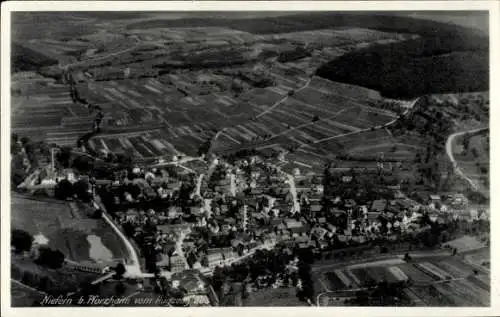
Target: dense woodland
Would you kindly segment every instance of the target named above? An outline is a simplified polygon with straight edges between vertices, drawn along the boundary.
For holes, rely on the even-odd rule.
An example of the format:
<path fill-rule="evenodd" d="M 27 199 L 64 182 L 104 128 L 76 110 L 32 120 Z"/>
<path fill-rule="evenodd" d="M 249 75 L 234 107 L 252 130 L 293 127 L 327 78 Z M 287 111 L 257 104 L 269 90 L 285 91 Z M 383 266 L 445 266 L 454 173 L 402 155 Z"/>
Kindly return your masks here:
<path fill-rule="evenodd" d="M 325 65 L 317 70 L 317 75 L 335 81 L 358 85 L 377 90 L 387 97 L 398 98 L 412 98 L 428 94 L 458 92 L 483 91 L 489 89 L 488 78 L 488 54 L 487 47 L 479 42 L 463 43 L 459 38 L 450 35 L 445 38 L 440 36 L 428 38 L 422 38 L 386 45 L 379 45 L 345 55 Z"/>

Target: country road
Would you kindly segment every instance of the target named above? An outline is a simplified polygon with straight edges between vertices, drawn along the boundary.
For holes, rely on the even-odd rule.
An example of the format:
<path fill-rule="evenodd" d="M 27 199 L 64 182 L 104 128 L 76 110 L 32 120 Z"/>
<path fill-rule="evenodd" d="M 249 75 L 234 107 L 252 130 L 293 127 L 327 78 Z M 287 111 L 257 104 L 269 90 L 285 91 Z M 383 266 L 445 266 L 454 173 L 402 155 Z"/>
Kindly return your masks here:
<path fill-rule="evenodd" d="M 487 127 L 482 127 L 484 128 L 479 128 L 466 131 L 458 132 L 451 134 L 448 138 L 446 144 L 446 152 L 449 158 L 452 163 L 455 173 L 462 178 L 468 182 L 475 191 L 480 191 L 479 186 L 471 179 L 466 175 L 463 172 L 459 167 L 457 162 L 453 154 L 453 142 L 455 138 L 466 134 L 480 132 L 490 129 Z"/>
<path fill-rule="evenodd" d="M 123 242 L 127 250 L 129 255 L 129 259 L 131 263 L 125 263 L 126 270 L 126 274 L 134 276 L 140 276 L 142 273 L 139 256 L 137 252 L 130 241 L 114 222 L 107 213 L 105 208 L 101 201 L 100 197 L 93 190 L 93 200 L 94 208 L 103 210 L 102 217 L 115 232 L 118 236 Z"/>
<path fill-rule="evenodd" d="M 74 63 L 63 65 L 60 64 L 59 67 L 64 70 L 68 70 L 70 67 L 74 67 L 83 66 L 88 63 L 90 63 L 105 59 L 109 57 L 122 54 L 132 50 L 136 48 L 133 46 L 123 50 L 112 53 L 110 53 L 106 55 L 99 56 L 95 58 L 83 61 L 79 61 Z"/>

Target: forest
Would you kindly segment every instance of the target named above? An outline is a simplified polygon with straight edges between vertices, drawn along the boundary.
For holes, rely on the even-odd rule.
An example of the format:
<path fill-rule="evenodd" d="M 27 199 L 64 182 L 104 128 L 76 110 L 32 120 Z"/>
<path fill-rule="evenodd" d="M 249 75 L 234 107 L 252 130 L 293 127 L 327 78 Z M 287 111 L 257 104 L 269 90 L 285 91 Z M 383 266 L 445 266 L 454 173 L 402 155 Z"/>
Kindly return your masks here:
<path fill-rule="evenodd" d="M 380 91 L 385 97 L 409 99 L 428 94 L 468 92 L 489 90 L 489 73 L 487 41 L 480 41 L 464 42 L 459 36 L 445 36 L 424 37 L 412 40 L 386 45 L 373 46 L 363 50 L 347 54 L 324 65 L 317 70 L 317 75 L 335 81 L 362 86 Z"/>

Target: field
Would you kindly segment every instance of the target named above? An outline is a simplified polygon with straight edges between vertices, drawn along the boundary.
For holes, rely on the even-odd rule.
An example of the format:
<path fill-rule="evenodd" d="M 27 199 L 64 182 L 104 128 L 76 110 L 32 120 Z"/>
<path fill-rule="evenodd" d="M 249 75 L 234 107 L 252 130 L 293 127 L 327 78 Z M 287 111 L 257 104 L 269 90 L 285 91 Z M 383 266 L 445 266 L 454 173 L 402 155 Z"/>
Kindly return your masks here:
<path fill-rule="evenodd" d="M 46 21 L 50 14 L 36 14 L 32 16 L 20 14 L 15 21 L 19 29 L 17 36 L 26 48 L 55 60 L 79 73 L 76 88 L 80 97 L 89 103 L 99 105 L 105 114 L 101 133 L 90 140 L 89 145 L 93 150 L 130 153 L 138 160 L 168 158 L 177 155 L 196 156 L 201 145 L 218 135 L 212 147 L 214 152 L 221 153 L 271 140 L 302 146 L 330 137 L 356 132 L 386 123 L 395 117 L 394 113 L 371 105 L 381 97 L 376 91 L 332 82 L 311 76 L 317 67 L 330 59 L 367 45 L 403 40 L 414 35 L 374 30 L 357 26 L 344 28 L 306 27 L 302 30 L 274 30 L 270 32 L 258 32 L 242 30 L 236 25 L 200 25 L 189 19 L 183 20 L 186 24 L 166 28 L 154 21 L 139 21 L 135 15 L 125 15 L 106 24 L 105 17 L 86 14 L 60 17 L 68 24 L 74 23 L 76 38 L 70 40 L 64 32 L 57 32 L 49 39 L 37 36 L 27 20 Z M 70 102 L 69 89 L 62 85 L 35 85 L 31 82 L 19 83 L 21 95 L 14 100 L 13 129 L 20 134 L 42 139 L 61 145 L 74 145 L 78 137 L 90 131 L 93 118 L 81 104 Z M 289 52 L 304 44 L 304 39 L 312 39 L 312 52 L 307 58 L 280 63 L 269 59 L 284 52 Z M 102 26 L 101 32 L 82 28 L 87 20 Z M 33 117 L 38 118 L 34 125 L 30 124 Z M 138 23 L 143 26 L 131 25 L 124 27 L 129 23 Z M 179 19 L 166 24 L 177 24 Z M 57 67 L 51 70 L 57 74 Z"/>
<path fill-rule="evenodd" d="M 13 193 L 11 209 L 12 214 L 11 227 L 26 230 L 34 236 L 40 234 L 48 239 L 48 245 L 63 252 L 68 259 L 75 261 L 112 261 L 127 258 L 127 252 L 121 241 L 107 224 L 102 220 L 91 219 L 81 210 L 81 206 L 70 205 L 73 204 L 47 199 L 34 199 Z"/>
<path fill-rule="evenodd" d="M 271 289 L 261 290 L 254 292 L 250 293 L 248 298 L 243 300 L 243 306 L 258 306 L 262 307 L 271 306 L 283 307 L 296 306 L 306 306 L 307 304 L 299 300 L 296 295 L 296 288 L 281 288 L 275 289 L 269 288 Z"/>
<path fill-rule="evenodd" d="M 327 13 L 304 13 L 276 17 L 258 17 L 251 20 L 196 18 L 162 20 L 162 14 L 152 13 L 143 21 L 132 13 L 109 18 L 88 13 L 83 15 L 60 16 L 69 24 L 73 23 L 76 37 L 71 39 L 63 32 L 57 32 L 49 39 L 37 36 L 28 21 L 45 21 L 50 14 L 35 15 L 30 18 L 22 14 L 17 17 L 18 38 L 27 49 L 65 65 L 77 77 L 76 88 L 80 96 L 90 103 L 101 107 L 105 115 L 100 133 L 89 140 L 92 150 L 131 154 L 138 161 L 169 159 L 176 155 L 198 156 L 200 148 L 208 143 L 215 154 L 226 155 L 245 149 L 261 149 L 271 153 L 287 152 L 283 167 L 287 171 L 296 167 L 308 171 L 321 171 L 325 163 L 334 160 L 335 168 L 344 169 L 355 167 L 376 168 L 378 159 L 393 163 L 414 161 L 416 155 L 424 150 L 429 141 L 420 135 L 393 133 L 389 127 L 410 102 L 385 99 L 396 91 L 400 98 L 409 99 L 427 92 L 427 87 L 434 87 L 431 92 L 448 92 L 443 82 L 456 82 L 459 90 L 475 90 L 483 87 L 483 52 L 487 46 L 483 37 L 459 27 L 432 21 L 424 21 L 389 15 L 377 19 L 365 14 Z M 15 132 L 63 145 L 74 145 L 78 137 L 90 131 L 92 118 L 81 104 L 72 104 L 64 85 L 34 85 L 28 82 L 19 85 L 25 90 L 13 101 L 13 127 Z M 469 106 L 473 119 L 457 118 L 463 104 L 461 98 L 453 108 L 442 107 L 444 115 L 456 118 L 455 123 L 484 121 L 484 111 Z M 400 50 L 415 51 L 415 57 L 401 53 L 393 64 L 384 62 L 393 50 Z M 100 27 L 100 32 L 83 26 L 90 21 Z M 464 168 L 475 174 L 474 167 L 464 161 Z M 406 65 L 420 65 L 406 73 Z M 441 80 L 450 76 L 458 80 Z M 62 72 L 53 66 L 52 72 Z M 426 78 L 415 83 L 415 78 Z M 470 78 L 479 79 L 469 84 Z M 336 69 L 334 78 L 329 76 Z"/>
<path fill-rule="evenodd" d="M 470 255 L 471 259 L 463 260 L 453 257 L 440 258 L 434 259 L 430 258 L 425 260 L 399 264 L 390 264 L 386 266 L 366 265 L 361 264 L 324 273 L 318 278 L 320 287 L 325 291 L 335 291 L 339 292 L 372 286 L 384 281 L 391 283 L 403 281 L 409 281 L 411 286 L 404 291 L 418 305 L 434 306 L 451 305 L 469 305 L 485 306 L 489 305 L 489 298 L 490 288 L 488 272 L 484 269 L 480 269 L 477 275 L 473 273 L 477 266 L 466 262 L 476 257 L 480 259 L 484 252 Z"/>
<path fill-rule="evenodd" d="M 19 84 L 22 88 L 23 96 L 13 96 L 12 104 L 11 125 L 12 131 L 17 133 L 22 136 L 26 136 L 36 140 L 44 140 L 48 143 L 55 143 L 59 145 L 67 145 L 76 146 L 76 142 L 78 138 L 92 129 L 92 123 L 94 118 L 83 105 L 73 103 L 70 97 L 68 87 L 61 85 L 54 85 L 43 87 L 24 82 Z M 32 82 L 36 82 L 35 78 Z"/>
<path fill-rule="evenodd" d="M 22 284 L 18 282 L 11 281 L 11 305 L 14 307 L 28 307 L 32 305 L 35 301 L 39 301 L 43 299 L 44 295 L 38 292 L 33 289 Z"/>
<path fill-rule="evenodd" d="M 284 98 L 276 103 L 270 108 L 265 109 L 257 118 L 247 123 L 228 128 L 224 132 L 223 138 L 219 140 L 215 149 L 221 151 L 252 141 L 275 139 L 279 137 L 280 143 L 296 144 L 303 145 L 316 143 L 326 138 L 357 132 L 387 123 L 395 118 L 395 114 L 390 111 L 371 107 L 370 103 L 380 100 L 380 95 L 375 91 L 353 86 L 335 83 L 317 77 L 313 77 L 310 81 L 305 84 L 292 95 Z"/>

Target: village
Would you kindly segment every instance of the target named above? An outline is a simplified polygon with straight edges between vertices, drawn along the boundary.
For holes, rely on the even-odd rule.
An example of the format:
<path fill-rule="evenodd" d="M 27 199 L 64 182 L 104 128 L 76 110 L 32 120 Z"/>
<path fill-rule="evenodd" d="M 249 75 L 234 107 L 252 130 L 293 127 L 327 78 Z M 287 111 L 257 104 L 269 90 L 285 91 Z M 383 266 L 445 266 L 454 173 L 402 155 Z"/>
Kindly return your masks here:
<path fill-rule="evenodd" d="M 83 15 L 64 16 L 71 34 L 54 24 L 50 14 L 40 13 L 37 18 L 53 28 L 46 39 L 29 22 L 31 13 L 22 14 L 16 23 L 20 34 L 14 44 L 11 96 L 11 285 L 20 293 L 14 300 L 36 306 L 58 305 L 57 298 L 69 298 L 72 306 L 488 306 L 490 290 L 489 93 L 481 79 L 467 84 L 458 79 L 431 79 L 444 87 L 419 80 L 426 77 L 429 66 L 414 67 L 437 52 L 479 52 L 464 73 L 483 74 L 484 38 L 428 21 L 422 24 L 397 18 L 405 27 L 394 26 L 364 17 L 342 16 L 339 20 L 319 13 L 312 19 L 296 15 L 270 19 L 211 19 L 163 20 L 160 12 L 145 18 L 109 19 Z M 417 52 L 400 60 L 391 52 Z M 342 63 L 365 56 L 363 61 L 344 67 Z M 446 86 L 456 82 L 459 88 Z"/>
<path fill-rule="evenodd" d="M 65 200 L 86 200 L 117 228 L 118 233 L 131 244 L 129 259 L 124 259 L 126 271 L 124 276 L 130 279 L 164 279 L 176 285 L 176 279 L 181 279 L 179 287 L 185 288 L 191 302 L 194 295 L 198 303 L 220 303 L 229 290 L 213 288 L 204 277 L 212 278 L 216 271 L 229 270 L 225 283 L 245 282 L 250 293 L 267 288 L 298 286 L 306 282 L 296 277 L 289 283 L 294 271 L 307 253 L 309 261 L 322 263 L 348 259 L 352 253 L 356 260 L 360 254 L 373 252 L 373 247 L 378 246 L 379 253 L 404 252 L 433 249 L 467 233 L 476 235 L 484 231 L 489 221 L 489 211 L 486 206 L 474 205 L 462 194 L 432 194 L 417 201 L 409 198 L 400 190 L 400 186 L 389 186 L 376 193 L 358 190 L 362 177 L 353 170 L 332 175 L 327 168 L 324 174 L 309 172 L 303 175 L 297 167 L 288 175 L 275 161 L 257 156 L 227 160 L 212 155 L 195 158 L 144 166 L 133 164 L 128 168 L 115 169 L 107 178 L 97 179 L 73 168 L 63 168 L 59 161 L 41 168 L 46 173 L 35 172 L 18 187 L 36 196 L 41 192 Z M 231 270 L 239 270 L 242 265 L 251 270 L 253 258 L 266 250 L 289 262 L 275 268 L 279 271 L 250 271 L 245 278 L 233 276 Z M 106 273 L 115 266 L 116 262 L 99 261 L 78 266 L 80 270 Z M 477 247 L 481 248 L 489 243 L 486 235 L 479 235 Z M 76 191 L 82 187 L 88 191 L 88 197 Z M 342 193 L 353 191 L 357 193 L 346 195 L 357 199 L 342 197 Z M 111 272 L 98 281 L 114 278 Z M 197 162 L 193 169 L 185 167 L 191 162 Z M 192 277 L 197 283 L 183 283 Z M 451 224 L 459 229 L 450 230 Z"/>

